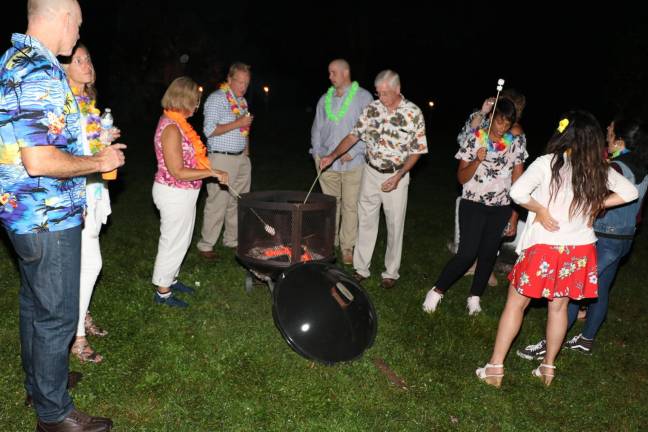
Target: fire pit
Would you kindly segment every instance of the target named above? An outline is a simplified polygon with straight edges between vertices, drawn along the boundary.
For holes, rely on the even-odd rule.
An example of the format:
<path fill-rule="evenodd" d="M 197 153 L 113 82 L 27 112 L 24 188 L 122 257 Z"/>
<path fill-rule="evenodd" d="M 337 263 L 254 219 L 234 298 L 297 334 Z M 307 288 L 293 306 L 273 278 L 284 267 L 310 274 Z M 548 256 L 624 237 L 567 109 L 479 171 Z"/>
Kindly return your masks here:
<path fill-rule="evenodd" d="M 290 347 L 303 357 L 329 365 L 358 358 L 373 344 L 377 329 L 377 316 L 369 298 L 360 285 L 343 271 L 332 264 L 335 260 L 334 247 L 336 201 L 334 197 L 316 193 L 310 195 L 307 204 L 302 204 L 307 193 L 290 191 L 268 191 L 243 194 L 238 202 L 238 234 L 237 259 L 248 271 L 244 289 L 251 292 L 255 280 L 266 282 L 273 296 L 273 315 L 275 324 Z"/>
<path fill-rule="evenodd" d="M 335 258 L 334 247 L 335 223 L 335 198 L 327 195 L 315 193 L 311 194 L 306 204 L 302 204 L 307 193 L 296 191 L 266 191 L 243 194 L 238 204 L 238 235 L 237 258 L 242 265 L 247 268 L 256 279 L 267 282 L 273 290 L 273 283 L 283 271 L 292 265 L 302 262 L 311 261 L 333 262 Z M 251 275 L 246 281 L 246 290 L 251 290 L 253 281 Z M 268 232 L 264 224 L 274 227 L 274 235 Z"/>

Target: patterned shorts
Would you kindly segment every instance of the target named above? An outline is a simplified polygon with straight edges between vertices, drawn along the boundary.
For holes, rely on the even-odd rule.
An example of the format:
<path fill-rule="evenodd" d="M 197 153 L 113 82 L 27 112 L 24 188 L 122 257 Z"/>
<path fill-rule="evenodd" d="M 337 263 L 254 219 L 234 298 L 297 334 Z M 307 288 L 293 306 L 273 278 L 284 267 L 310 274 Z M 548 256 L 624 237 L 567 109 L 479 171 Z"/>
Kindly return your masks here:
<path fill-rule="evenodd" d="M 598 297 L 597 267 L 595 243 L 586 245 L 570 246 L 561 246 L 541 244 L 536 244 L 522 251 L 508 277 L 515 289 L 522 295 L 533 298 L 546 298 L 551 300 L 555 297 L 568 297 L 575 300 Z"/>

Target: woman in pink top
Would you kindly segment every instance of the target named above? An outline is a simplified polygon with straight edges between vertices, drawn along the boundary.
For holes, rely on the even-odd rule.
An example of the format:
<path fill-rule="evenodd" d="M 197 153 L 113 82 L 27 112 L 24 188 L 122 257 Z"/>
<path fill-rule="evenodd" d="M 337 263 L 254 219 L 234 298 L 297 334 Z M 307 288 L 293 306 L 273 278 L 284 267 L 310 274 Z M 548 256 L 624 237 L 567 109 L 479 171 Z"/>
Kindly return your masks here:
<path fill-rule="evenodd" d="M 214 177 L 220 182 L 226 185 L 228 177 L 226 172 L 211 169 L 205 157 L 205 149 L 198 135 L 193 129 L 186 119 L 194 114 L 200 103 L 201 93 L 198 85 L 189 77 L 180 77 L 173 81 L 165 93 L 161 103 L 164 110 L 157 127 L 154 142 L 158 167 L 152 192 L 154 201 L 160 213 L 161 222 L 158 250 L 154 267 L 152 282 L 158 287 L 153 299 L 156 303 L 173 307 L 185 307 L 189 304 L 173 296 L 175 292 L 193 293 L 193 288 L 187 286 L 177 280 L 181 264 L 190 244 L 195 221 L 196 203 L 203 178 Z"/>
<path fill-rule="evenodd" d="M 478 378 L 499 388 L 504 374 L 503 362 L 521 326 L 525 310 L 532 298 L 548 298 L 547 349 L 543 363 L 531 372 L 548 386 L 552 382 L 555 370 L 554 360 L 559 351 L 567 329 L 567 306 L 570 299 L 597 298 L 597 289 L 595 237 L 592 226 L 593 220 L 602 209 L 619 205 L 637 199 L 637 188 L 608 165 L 604 158 L 605 146 L 604 134 L 597 120 L 589 112 L 573 111 L 565 115 L 547 146 L 547 154 L 536 159 L 512 187 L 509 195 L 515 202 L 529 210 L 527 222 L 518 246 L 519 257 L 509 276 L 511 282 L 505 307 L 500 319 L 495 345 L 489 363 L 475 371 Z"/>

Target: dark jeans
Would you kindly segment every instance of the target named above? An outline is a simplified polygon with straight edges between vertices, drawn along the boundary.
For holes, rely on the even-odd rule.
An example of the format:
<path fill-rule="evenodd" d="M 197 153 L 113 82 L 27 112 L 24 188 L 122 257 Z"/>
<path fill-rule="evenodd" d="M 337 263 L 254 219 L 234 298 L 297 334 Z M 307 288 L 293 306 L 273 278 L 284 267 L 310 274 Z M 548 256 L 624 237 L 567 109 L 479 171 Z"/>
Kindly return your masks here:
<path fill-rule="evenodd" d="M 583 336 L 588 339 L 594 339 L 607 314 L 609 293 L 611 286 L 616 274 L 621 260 L 630 251 L 633 239 L 616 239 L 599 237 L 596 245 L 597 257 L 598 287 L 598 298 L 593 300 L 588 304 L 586 322 L 582 332 Z M 573 301 L 569 303 L 568 312 L 568 328 L 572 327 L 577 318 L 580 302 Z"/>
<path fill-rule="evenodd" d="M 57 422 L 63 420 L 74 407 L 66 388 L 68 377 L 69 347 L 76 331 L 79 309 L 79 291 L 81 226 L 61 231 L 30 234 L 7 233 L 19 258 L 19 266 L 21 275 L 20 306 L 20 331 L 22 364 L 26 375 L 25 386 L 27 393 L 32 396 L 37 415 L 43 422 Z"/>
<path fill-rule="evenodd" d="M 459 207 L 459 216 L 460 238 L 458 249 L 456 254 L 445 266 L 438 280 L 435 285 L 438 290 L 445 292 L 459 278 L 464 275 L 477 257 L 477 264 L 470 292 L 471 296 L 481 296 L 485 290 L 489 278 L 495 263 L 504 228 L 511 216 L 512 210 L 510 206 L 489 206 L 462 198 Z"/>

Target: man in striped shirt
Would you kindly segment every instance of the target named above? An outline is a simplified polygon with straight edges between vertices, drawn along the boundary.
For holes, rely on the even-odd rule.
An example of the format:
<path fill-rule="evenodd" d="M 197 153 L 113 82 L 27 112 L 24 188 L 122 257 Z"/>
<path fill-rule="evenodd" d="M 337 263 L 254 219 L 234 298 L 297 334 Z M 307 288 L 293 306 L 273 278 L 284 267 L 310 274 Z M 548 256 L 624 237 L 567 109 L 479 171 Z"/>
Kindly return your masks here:
<path fill-rule="evenodd" d="M 249 192 L 251 183 L 251 165 L 249 157 L 249 132 L 253 119 L 248 110 L 247 102 L 244 97 L 250 82 L 250 65 L 236 62 L 230 66 L 226 83 L 208 97 L 204 107 L 204 133 L 208 140 L 208 156 L 213 168 L 227 171 L 230 176 L 229 187 L 239 193 Z M 237 201 L 226 189 L 222 189 L 220 183 L 207 183 L 206 187 L 208 195 L 206 199 L 201 237 L 197 245 L 200 255 L 209 260 L 217 259 L 213 249 L 224 226 L 223 243 L 226 247 L 236 247 L 238 243 L 237 232 Z"/>

